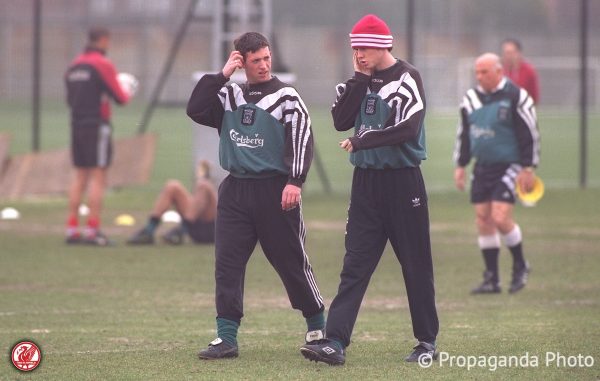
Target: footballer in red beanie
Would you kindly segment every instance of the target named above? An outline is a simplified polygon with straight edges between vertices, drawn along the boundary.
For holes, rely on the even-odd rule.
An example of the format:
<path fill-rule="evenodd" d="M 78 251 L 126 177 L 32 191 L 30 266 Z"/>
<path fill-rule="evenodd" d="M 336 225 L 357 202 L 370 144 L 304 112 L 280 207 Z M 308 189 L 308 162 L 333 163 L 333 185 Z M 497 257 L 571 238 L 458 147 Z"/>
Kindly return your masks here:
<path fill-rule="evenodd" d="M 346 250 L 338 293 L 330 305 L 325 332 L 327 338 L 317 343 L 308 343 L 301 347 L 301 353 L 308 359 L 334 365 L 344 364 L 354 325 L 370 279 L 389 241 L 402 268 L 416 344 L 405 360 L 409 362 L 416 362 L 422 359 L 431 361 L 436 358 L 436 339 L 439 328 L 435 297 L 426 188 L 420 170 L 420 162 L 426 158 L 424 122 L 426 104 L 423 85 L 420 74 L 414 66 L 391 55 L 393 37 L 387 24 L 375 15 L 370 14 L 357 21 L 349 35 L 353 53 L 354 75 L 347 81 L 336 86 L 337 98 L 332 108 L 333 124 L 337 131 L 353 130 L 353 135 L 339 142 L 340 148 L 348 152 L 354 169 L 345 240 Z"/>

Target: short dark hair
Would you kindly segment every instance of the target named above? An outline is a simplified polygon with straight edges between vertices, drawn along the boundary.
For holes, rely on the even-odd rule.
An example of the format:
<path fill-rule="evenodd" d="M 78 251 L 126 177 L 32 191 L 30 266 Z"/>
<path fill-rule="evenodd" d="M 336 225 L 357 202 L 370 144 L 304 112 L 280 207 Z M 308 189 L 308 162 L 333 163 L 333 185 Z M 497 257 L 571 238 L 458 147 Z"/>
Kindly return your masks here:
<path fill-rule="evenodd" d="M 267 47 L 271 48 L 269 42 L 265 36 L 257 32 L 247 32 L 237 38 L 234 42 L 234 48 L 241 53 L 245 59 L 248 52 L 255 52 L 262 48 Z"/>
<path fill-rule="evenodd" d="M 507 43 L 513 44 L 517 49 L 518 51 L 522 51 L 522 45 L 520 41 L 518 39 L 514 38 L 508 38 L 504 40 L 503 40 L 501 45 L 503 45 Z"/>
<path fill-rule="evenodd" d="M 88 40 L 91 44 L 95 43 L 99 40 L 104 37 L 110 37 L 110 33 L 108 29 L 103 27 L 94 27 L 89 30 L 88 35 Z"/>

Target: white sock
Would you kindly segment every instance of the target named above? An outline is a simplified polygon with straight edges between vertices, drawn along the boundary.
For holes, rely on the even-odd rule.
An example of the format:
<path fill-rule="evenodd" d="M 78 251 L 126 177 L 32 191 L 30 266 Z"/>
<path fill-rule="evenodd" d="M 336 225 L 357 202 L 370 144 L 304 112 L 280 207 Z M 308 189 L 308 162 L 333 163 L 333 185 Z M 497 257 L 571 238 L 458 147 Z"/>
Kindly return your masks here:
<path fill-rule="evenodd" d="M 500 246 L 500 238 L 497 232 L 496 234 L 488 235 L 480 235 L 478 238 L 478 244 L 480 249 L 486 249 L 499 248 Z"/>
<path fill-rule="evenodd" d="M 513 247 L 521 243 L 522 241 L 522 233 L 520 227 L 516 223 L 513 229 L 513 230 L 503 236 L 504 243 L 508 248 Z"/>

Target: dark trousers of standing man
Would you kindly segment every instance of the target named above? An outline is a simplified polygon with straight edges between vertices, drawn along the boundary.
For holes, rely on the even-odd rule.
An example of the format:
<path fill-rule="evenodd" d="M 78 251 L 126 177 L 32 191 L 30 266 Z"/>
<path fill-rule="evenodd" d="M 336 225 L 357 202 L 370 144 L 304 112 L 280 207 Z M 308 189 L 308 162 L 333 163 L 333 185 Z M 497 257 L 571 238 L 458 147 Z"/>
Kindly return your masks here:
<path fill-rule="evenodd" d="M 419 167 L 380 170 L 356 168 L 354 172 L 346 235 L 346 250 L 339 289 L 329 309 L 326 330 L 328 338 L 338 341 L 345 347 L 350 344 L 350 339 L 360 306 L 371 277 L 389 240 L 401 265 L 407 293 L 414 335 L 420 341 L 434 343 L 439 329 L 439 324 L 436 310 L 426 190 Z"/>
<path fill-rule="evenodd" d="M 322 311 L 324 307 L 307 254 L 304 249 L 304 242 L 306 233 L 301 211 L 299 207 L 286 212 L 281 209 L 281 194 L 287 182 L 287 176 L 279 176 L 262 179 L 241 179 L 230 175 L 220 184 L 217 212 L 215 236 L 216 262 L 215 274 L 216 280 L 216 297 L 217 317 L 226 319 L 240 323 L 243 313 L 243 299 L 245 268 L 258 241 L 268 260 L 282 280 L 293 308 L 302 311 L 304 318 L 310 317 Z"/>

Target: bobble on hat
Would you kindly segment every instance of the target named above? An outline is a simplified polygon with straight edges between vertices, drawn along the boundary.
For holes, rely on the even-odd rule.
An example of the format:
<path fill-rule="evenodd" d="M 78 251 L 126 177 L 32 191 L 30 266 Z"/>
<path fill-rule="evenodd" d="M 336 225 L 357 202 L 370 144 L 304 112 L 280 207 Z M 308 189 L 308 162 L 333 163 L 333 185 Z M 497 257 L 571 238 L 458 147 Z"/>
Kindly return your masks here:
<path fill-rule="evenodd" d="M 383 20 L 372 14 L 368 14 L 359 20 L 354 26 L 350 34 L 349 33 L 352 48 L 359 48 L 363 47 L 370 48 L 382 48 L 386 49 L 392 47 L 393 37 L 388 26 Z"/>

